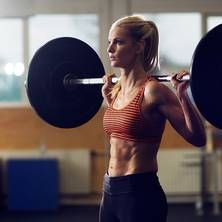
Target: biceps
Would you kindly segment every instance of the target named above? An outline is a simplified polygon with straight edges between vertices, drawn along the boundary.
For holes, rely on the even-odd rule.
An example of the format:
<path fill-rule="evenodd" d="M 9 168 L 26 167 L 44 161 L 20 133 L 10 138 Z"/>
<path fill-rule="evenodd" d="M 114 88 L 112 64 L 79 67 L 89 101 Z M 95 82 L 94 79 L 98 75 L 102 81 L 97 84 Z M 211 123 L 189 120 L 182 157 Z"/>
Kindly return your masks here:
<path fill-rule="evenodd" d="M 183 126 L 185 126 L 185 120 L 183 112 L 180 103 L 176 101 L 172 101 L 165 104 L 159 106 L 159 109 L 161 113 L 170 123 L 174 128 L 178 131 L 182 130 Z"/>

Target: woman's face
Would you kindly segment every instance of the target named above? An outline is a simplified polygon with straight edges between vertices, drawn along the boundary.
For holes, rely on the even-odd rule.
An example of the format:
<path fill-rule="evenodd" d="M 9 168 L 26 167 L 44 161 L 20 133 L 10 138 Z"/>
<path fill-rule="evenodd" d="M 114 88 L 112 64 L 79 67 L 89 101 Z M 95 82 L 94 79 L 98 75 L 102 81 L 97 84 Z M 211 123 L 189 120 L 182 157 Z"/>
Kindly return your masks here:
<path fill-rule="evenodd" d="M 108 40 L 109 44 L 107 50 L 110 59 L 111 65 L 112 67 L 127 68 L 133 65 L 137 60 L 140 51 L 139 50 L 139 45 L 136 41 L 132 39 L 126 29 L 125 29 L 121 27 L 115 26 L 110 29 Z"/>

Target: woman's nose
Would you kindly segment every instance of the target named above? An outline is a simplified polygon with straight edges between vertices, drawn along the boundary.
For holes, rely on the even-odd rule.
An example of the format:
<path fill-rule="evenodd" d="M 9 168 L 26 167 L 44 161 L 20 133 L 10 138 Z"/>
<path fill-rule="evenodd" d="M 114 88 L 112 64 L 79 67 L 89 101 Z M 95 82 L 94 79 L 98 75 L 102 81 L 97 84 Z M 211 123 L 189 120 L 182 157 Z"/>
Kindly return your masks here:
<path fill-rule="evenodd" d="M 113 45 L 111 44 L 109 44 L 107 48 L 107 52 L 113 52 Z"/>

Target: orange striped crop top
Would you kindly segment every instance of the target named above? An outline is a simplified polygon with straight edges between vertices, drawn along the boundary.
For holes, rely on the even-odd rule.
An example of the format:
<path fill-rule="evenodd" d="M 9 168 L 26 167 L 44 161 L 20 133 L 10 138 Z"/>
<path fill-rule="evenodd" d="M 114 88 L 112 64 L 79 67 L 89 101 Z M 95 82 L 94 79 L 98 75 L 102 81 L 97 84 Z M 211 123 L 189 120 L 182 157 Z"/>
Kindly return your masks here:
<path fill-rule="evenodd" d="M 118 109 L 113 108 L 114 98 L 111 104 L 107 109 L 104 115 L 103 122 L 103 126 L 104 130 L 108 135 L 113 137 L 131 141 L 140 142 L 152 142 L 150 143 L 160 142 L 161 137 L 154 137 L 150 136 L 150 128 L 148 123 L 144 117 L 141 112 L 141 108 L 142 102 L 144 95 L 145 85 L 139 91 L 132 101 L 126 106 L 124 108 Z"/>

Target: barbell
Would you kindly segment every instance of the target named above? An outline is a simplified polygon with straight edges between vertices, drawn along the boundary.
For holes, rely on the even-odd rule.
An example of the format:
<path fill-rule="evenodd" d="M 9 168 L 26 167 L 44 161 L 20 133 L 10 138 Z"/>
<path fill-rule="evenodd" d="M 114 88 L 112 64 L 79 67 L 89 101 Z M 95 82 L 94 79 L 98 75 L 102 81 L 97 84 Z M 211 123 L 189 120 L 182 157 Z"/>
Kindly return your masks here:
<path fill-rule="evenodd" d="M 102 77 L 105 73 L 103 65 L 97 53 L 86 43 L 78 39 L 70 37 L 61 37 L 49 41 L 38 49 L 31 60 L 29 67 L 26 83 L 26 91 L 31 105 L 37 114 L 46 122 L 56 127 L 65 128 L 71 128 L 80 126 L 90 120 L 97 112 L 101 106 L 103 99 L 101 92 L 102 83 L 103 83 Z M 222 129 L 222 107 L 220 101 L 222 82 L 222 24 L 217 26 L 204 35 L 197 45 L 194 51 L 191 62 L 190 71 L 190 86 L 193 99 L 199 111 L 207 121 L 216 127 Z M 160 81 L 169 81 L 171 77 L 167 75 L 153 76 Z M 113 78 L 113 83 L 118 79 Z"/>

